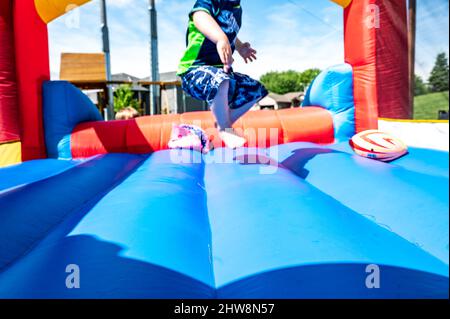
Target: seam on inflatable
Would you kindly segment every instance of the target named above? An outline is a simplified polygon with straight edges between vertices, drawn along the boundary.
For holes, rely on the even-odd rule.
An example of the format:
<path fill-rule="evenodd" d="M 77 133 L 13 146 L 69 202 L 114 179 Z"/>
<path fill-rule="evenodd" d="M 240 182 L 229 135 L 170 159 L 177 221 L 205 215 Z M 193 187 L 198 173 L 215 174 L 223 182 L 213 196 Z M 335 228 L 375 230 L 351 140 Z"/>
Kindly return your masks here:
<path fill-rule="evenodd" d="M 2 195 L 10 191 L 18 189 L 27 185 L 31 185 L 36 183 L 42 181 L 55 177 L 68 171 L 77 167 L 94 159 L 101 155 L 96 155 L 86 160 L 81 159 L 74 160 L 72 161 L 77 162 L 74 166 L 68 167 L 67 167 L 56 173 L 42 178 L 43 179 L 36 180 L 28 183 L 24 183 L 14 186 L 10 187 L 6 189 L 0 190 L 0 195 Z M 66 161 L 66 160 L 60 160 L 62 161 Z M 71 161 L 72 160 L 68 160 L 67 161 Z M 22 163 L 17 163 L 20 164 Z"/>
<path fill-rule="evenodd" d="M 212 278 L 213 290 L 213 294 L 212 299 L 217 299 L 218 295 L 218 289 L 216 282 L 215 272 L 214 265 L 214 254 L 213 239 L 212 241 L 213 234 L 211 225 L 211 221 L 208 203 L 209 195 L 208 195 L 206 179 L 206 172 L 208 164 L 203 161 L 203 167 L 204 167 L 202 179 L 204 187 L 205 197 L 205 203 L 206 211 L 208 222 L 208 227 L 210 236 L 209 241 L 209 249 L 210 269 Z M 205 155 L 202 155 L 202 159 L 203 157 Z"/>
<path fill-rule="evenodd" d="M 283 143 L 287 143 L 288 139 L 287 134 L 285 132 L 287 131 L 281 118 L 279 115 L 278 110 L 275 113 L 276 116 L 278 120 L 279 124 L 282 129 L 281 135 L 282 133 L 282 139 Z M 277 140 L 277 145 L 279 144 Z M 265 149 L 267 150 L 267 146 Z"/>
<path fill-rule="evenodd" d="M 66 123 L 69 123 L 70 120 L 69 115 L 68 98 L 67 85 L 62 85 L 64 88 L 64 100 L 65 111 Z M 74 128 L 72 128 L 72 132 L 70 134 L 69 145 L 70 155 L 72 159 L 73 157 L 72 150 L 71 148 L 72 142 L 71 138 L 72 134 Z M 59 147 L 59 143 L 58 142 L 57 148 L 58 154 L 58 158 L 60 158 L 63 154 L 60 153 Z"/>
<path fill-rule="evenodd" d="M 163 143 L 163 136 L 165 123 L 163 120 L 160 126 L 159 144 L 159 149 L 162 149 Z"/>
<path fill-rule="evenodd" d="M 205 162 L 203 165 L 204 169 L 203 176 L 203 185 L 205 185 L 205 190 L 204 188 L 205 196 L 205 200 L 206 212 L 208 220 L 208 225 L 210 236 L 209 241 L 210 239 L 210 247 L 209 251 L 210 257 L 210 264 L 212 280 L 213 288 L 213 292 L 214 294 L 212 298 L 217 300 L 218 294 L 218 287 L 217 287 L 215 271 L 214 264 L 214 252 L 213 241 L 212 239 L 213 235 L 209 211 L 208 200 L 208 192 L 206 186 L 206 173 L 207 165 Z"/>

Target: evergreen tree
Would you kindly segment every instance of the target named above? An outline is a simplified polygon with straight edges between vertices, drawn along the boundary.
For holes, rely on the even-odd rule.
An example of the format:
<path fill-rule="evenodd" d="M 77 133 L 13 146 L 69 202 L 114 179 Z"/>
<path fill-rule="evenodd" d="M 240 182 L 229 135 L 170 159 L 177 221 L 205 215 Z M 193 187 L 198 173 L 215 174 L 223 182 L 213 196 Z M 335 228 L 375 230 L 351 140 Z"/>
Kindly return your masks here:
<path fill-rule="evenodd" d="M 432 92 L 441 92 L 449 90 L 449 68 L 448 59 L 445 53 L 439 53 L 436 59 L 435 65 L 431 73 L 429 80 L 430 87 Z"/>

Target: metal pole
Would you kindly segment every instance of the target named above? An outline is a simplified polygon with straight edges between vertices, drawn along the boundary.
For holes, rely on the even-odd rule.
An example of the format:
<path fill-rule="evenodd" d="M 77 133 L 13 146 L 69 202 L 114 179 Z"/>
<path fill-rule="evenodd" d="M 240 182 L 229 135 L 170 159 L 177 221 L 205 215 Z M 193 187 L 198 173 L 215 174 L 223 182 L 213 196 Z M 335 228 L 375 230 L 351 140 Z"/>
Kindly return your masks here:
<path fill-rule="evenodd" d="M 150 81 L 159 81 L 159 70 L 158 47 L 158 42 L 157 19 L 157 13 L 155 4 L 155 0 L 149 0 L 150 26 L 150 55 L 151 59 L 150 70 Z M 158 90 L 155 85 L 151 85 L 150 88 L 151 111 L 151 115 L 157 114 L 158 110 L 158 106 L 159 94 Z"/>
<path fill-rule="evenodd" d="M 417 8 L 416 0 L 409 0 L 409 30 L 408 35 L 409 57 L 409 69 L 410 75 L 409 73 L 410 89 L 410 105 L 411 117 L 413 117 L 414 111 L 415 82 L 415 55 L 416 33 L 416 6 Z"/>
<path fill-rule="evenodd" d="M 106 0 L 100 0 L 101 10 L 101 21 L 102 25 L 101 26 L 103 45 L 103 51 L 105 56 L 106 68 L 106 81 L 112 81 L 111 66 L 110 46 L 109 37 L 109 32 L 107 19 Z M 114 100 L 113 89 L 112 85 L 107 85 L 108 98 L 107 113 L 108 115 L 107 120 L 114 120 Z"/>

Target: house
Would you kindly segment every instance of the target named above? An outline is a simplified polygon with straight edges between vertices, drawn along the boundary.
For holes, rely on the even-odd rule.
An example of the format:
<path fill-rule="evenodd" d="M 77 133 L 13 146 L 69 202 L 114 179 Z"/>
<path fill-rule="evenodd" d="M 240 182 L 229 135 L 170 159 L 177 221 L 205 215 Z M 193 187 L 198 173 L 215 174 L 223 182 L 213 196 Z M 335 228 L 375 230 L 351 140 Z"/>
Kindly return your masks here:
<path fill-rule="evenodd" d="M 107 104 L 106 87 L 106 75 L 105 58 L 103 53 L 61 53 L 60 79 L 69 81 L 84 91 L 94 103 L 101 109 Z M 163 84 L 160 87 L 159 102 L 156 108 L 156 114 L 171 114 L 207 110 L 207 106 L 205 102 L 196 100 L 185 94 L 179 84 L 181 80 L 174 72 L 160 73 L 159 81 Z M 144 114 L 150 115 L 150 90 L 148 85 L 140 84 L 140 82 L 149 82 L 149 76 L 142 79 L 126 73 L 112 74 L 112 82 L 118 82 L 112 85 L 114 91 L 123 83 L 130 83 L 136 99 L 140 102 Z"/>
<path fill-rule="evenodd" d="M 299 107 L 303 101 L 304 97 L 304 92 L 292 92 L 283 95 L 271 93 L 260 101 L 259 101 L 255 107 L 255 109 L 275 109 L 275 110 L 288 108 L 295 107 Z"/>
<path fill-rule="evenodd" d="M 158 113 L 165 114 L 179 114 L 188 112 L 201 111 L 207 110 L 208 108 L 207 104 L 203 101 L 200 101 L 193 98 L 184 93 L 184 92 L 179 84 L 171 84 L 181 82 L 181 78 L 177 76 L 176 72 L 166 72 L 164 73 L 160 73 L 159 81 L 168 83 L 170 83 L 161 87 L 160 106 Z M 149 77 L 144 78 L 140 81 L 149 81 Z"/>

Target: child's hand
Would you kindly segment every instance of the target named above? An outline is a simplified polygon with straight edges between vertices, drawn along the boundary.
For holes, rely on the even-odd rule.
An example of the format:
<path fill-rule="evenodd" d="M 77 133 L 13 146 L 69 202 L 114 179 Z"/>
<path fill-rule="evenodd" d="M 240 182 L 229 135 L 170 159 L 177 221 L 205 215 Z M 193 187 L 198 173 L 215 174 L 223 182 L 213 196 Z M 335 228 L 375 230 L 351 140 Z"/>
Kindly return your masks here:
<path fill-rule="evenodd" d="M 229 73 L 231 69 L 231 67 L 234 61 L 232 55 L 232 51 L 231 46 L 228 39 L 224 37 L 224 39 L 219 40 L 216 45 L 218 53 L 222 62 L 224 65 L 224 72 Z"/>
<path fill-rule="evenodd" d="M 251 43 L 245 42 L 247 43 L 242 43 L 237 49 L 239 53 L 242 57 L 244 59 L 245 63 L 252 62 L 257 59 L 256 55 L 257 51 L 252 48 L 250 44 Z"/>

